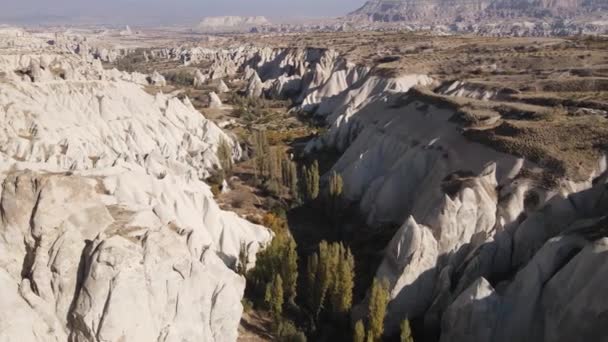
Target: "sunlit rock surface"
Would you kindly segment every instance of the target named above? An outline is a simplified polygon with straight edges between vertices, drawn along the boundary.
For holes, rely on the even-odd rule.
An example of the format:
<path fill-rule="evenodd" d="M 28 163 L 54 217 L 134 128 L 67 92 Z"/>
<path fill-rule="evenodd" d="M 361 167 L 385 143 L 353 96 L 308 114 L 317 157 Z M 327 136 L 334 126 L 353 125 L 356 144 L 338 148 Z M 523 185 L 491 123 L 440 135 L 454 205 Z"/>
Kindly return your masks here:
<path fill-rule="evenodd" d="M 247 246 L 254 263 L 255 253 L 271 239 L 271 233 L 263 227 L 252 224 L 218 207 L 208 186 L 202 181 L 213 168 L 220 167 L 216 152 L 221 139 L 232 145 L 233 159 L 241 158 L 241 148 L 218 127 L 195 110 L 187 99 L 181 100 L 168 95 L 148 95 L 141 87 L 149 82 L 136 75 L 102 69 L 98 61 L 90 61 L 64 50 L 48 47 L 41 49 L 5 49 L 0 52 L 0 176 L 1 185 L 0 216 L 0 282 L 3 294 L 0 304 L 0 341 L 235 341 L 242 309 L 241 302 L 246 280 L 233 271 L 241 246 Z M 160 75 L 153 75 L 153 81 L 162 86 Z"/>

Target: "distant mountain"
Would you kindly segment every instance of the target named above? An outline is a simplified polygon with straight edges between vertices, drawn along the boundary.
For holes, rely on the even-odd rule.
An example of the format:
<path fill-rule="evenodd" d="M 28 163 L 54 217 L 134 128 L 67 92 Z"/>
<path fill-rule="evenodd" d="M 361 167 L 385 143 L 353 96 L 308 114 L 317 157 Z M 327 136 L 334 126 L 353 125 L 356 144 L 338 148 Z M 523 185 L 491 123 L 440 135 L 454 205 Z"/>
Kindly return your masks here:
<path fill-rule="evenodd" d="M 470 13 L 478 13 L 486 9 L 490 4 L 490 0 L 373 0 L 365 3 L 365 5 L 357 10 L 349 14 L 348 17 L 356 19 L 367 19 L 371 21 L 391 22 L 398 21 L 417 21 L 440 20 L 448 18 L 454 18 L 461 14 Z"/>
<path fill-rule="evenodd" d="M 530 17 L 536 18 L 551 17 L 565 17 L 608 10 L 608 1 L 604 0 L 372 0 L 367 2 L 360 8 L 348 15 L 349 19 L 374 21 L 375 22 L 396 22 L 401 21 L 442 23 L 465 20 L 469 18 L 507 18 Z"/>
<path fill-rule="evenodd" d="M 254 27 L 268 25 L 272 24 L 264 17 L 260 16 L 245 17 L 237 16 L 221 16 L 217 17 L 205 17 L 196 27 L 196 31 L 207 32 L 231 32 L 248 30 Z"/>

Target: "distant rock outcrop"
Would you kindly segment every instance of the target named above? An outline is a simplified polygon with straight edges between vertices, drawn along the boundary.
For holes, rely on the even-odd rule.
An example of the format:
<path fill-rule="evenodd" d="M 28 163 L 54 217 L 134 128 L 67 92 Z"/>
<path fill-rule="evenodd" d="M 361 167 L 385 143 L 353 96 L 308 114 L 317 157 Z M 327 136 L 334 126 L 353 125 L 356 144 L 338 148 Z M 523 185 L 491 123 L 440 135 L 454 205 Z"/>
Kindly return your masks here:
<path fill-rule="evenodd" d="M 238 16 L 219 16 L 217 17 L 206 17 L 197 25 L 195 29 L 200 32 L 230 32 L 247 31 L 254 27 L 259 26 L 269 25 L 270 23 L 265 17 L 261 16 L 244 17 Z"/>
<path fill-rule="evenodd" d="M 595 14 L 599 11 L 608 9 L 608 2 L 595 0 L 580 1 L 568 0 L 526 0 L 522 1 L 516 0 L 372 0 L 367 2 L 362 7 L 346 16 L 351 20 L 365 20 L 375 22 L 402 22 L 435 24 L 440 23 L 444 24 L 486 18 L 494 18 L 498 20 L 509 18 L 535 18 L 569 16 L 581 14 Z"/>

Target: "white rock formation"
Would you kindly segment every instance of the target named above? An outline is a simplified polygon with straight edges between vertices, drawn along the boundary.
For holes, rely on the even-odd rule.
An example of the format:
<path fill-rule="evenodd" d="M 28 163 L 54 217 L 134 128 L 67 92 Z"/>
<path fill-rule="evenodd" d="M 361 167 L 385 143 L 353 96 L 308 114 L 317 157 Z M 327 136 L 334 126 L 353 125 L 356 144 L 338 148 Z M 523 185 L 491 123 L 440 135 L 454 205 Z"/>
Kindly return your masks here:
<path fill-rule="evenodd" d="M 201 73 L 201 72 L 198 68 L 195 73 L 194 80 L 194 87 L 198 87 L 197 88 L 202 86 L 207 82 L 208 78 L 209 77 Z"/>
<path fill-rule="evenodd" d="M 163 87 L 167 85 L 166 79 L 161 74 L 156 71 L 154 71 L 150 76 L 150 84 L 161 87 Z"/>
<path fill-rule="evenodd" d="M 249 17 L 229 16 L 220 16 L 218 17 L 206 17 L 196 26 L 196 30 L 200 32 L 235 32 L 248 30 L 253 27 L 263 25 L 267 25 L 271 23 L 264 17 L 260 16 Z"/>
<path fill-rule="evenodd" d="M 225 93 L 230 91 L 230 90 L 226 84 L 223 80 L 222 80 L 221 79 L 216 88 L 216 89 L 218 93 Z"/>
<path fill-rule="evenodd" d="M 221 100 L 218 95 L 214 92 L 210 92 L 209 95 L 209 108 L 211 108 L 218 109 L 223 107 L 222 101 Z"/>
<path fill-rule="evenodd" d="M 221 138 L 233 145 L 233 158 L 240 158 L 240 148 L 214 124 L 194 109 L 189 101 L 161 94 L 151 96 L 129 78 L 134 76 L 116 71 L 104 71 L 98 63 L 90 64 L 73 55 L 64 56 L 48 48 L 29 52 L 21 49 L 18 55 L 0 52 L 0 72 L 11 76 L 0 80 L 0 284 L 3 294 L 0 299 L 0 341 L 235 341 L 242 308 L 240 303 L 246 281 L 233 271 L 241 246 L 246 245 L 251 255 L 249 267 L 254 261 L 257 250 L 272 238 L 269 230 L 240 219 L 236 214 L 222 211 L 215 202 L 209 187 L 202 181 L 219 163 L 216 152 Z M 25 68 L 29 69 L 33 77 L 14 77 Z"/>
<path fill-rule="evenodd" d="M 262 96 L 264 89 L 264 84 L 256 72 L 255 71 L 249 80 L 246 90 L 246 96 L 252 98 L 258 98 Z"/>

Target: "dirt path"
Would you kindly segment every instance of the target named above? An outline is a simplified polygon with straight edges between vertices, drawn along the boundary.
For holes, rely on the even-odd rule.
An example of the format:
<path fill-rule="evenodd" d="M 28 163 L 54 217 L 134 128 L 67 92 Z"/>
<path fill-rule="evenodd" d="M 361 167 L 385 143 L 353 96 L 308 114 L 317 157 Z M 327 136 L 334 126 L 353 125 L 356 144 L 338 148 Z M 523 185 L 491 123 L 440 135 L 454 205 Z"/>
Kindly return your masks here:
<path fill-rule="evenodd" d="M 239 335 L 237 339 L 238 342 L 248 342 L 271 341 L 274 339 L 270 334 L 270 330 L 271 319 L 268 317 L 255 311 L 248 312 L 244 312 L 242 316 L 238 330 Z"/>

